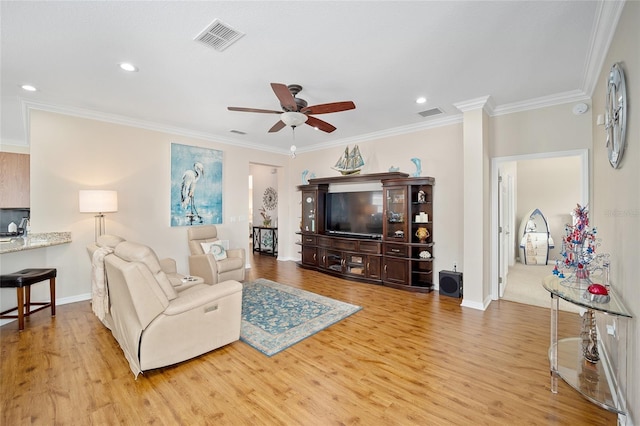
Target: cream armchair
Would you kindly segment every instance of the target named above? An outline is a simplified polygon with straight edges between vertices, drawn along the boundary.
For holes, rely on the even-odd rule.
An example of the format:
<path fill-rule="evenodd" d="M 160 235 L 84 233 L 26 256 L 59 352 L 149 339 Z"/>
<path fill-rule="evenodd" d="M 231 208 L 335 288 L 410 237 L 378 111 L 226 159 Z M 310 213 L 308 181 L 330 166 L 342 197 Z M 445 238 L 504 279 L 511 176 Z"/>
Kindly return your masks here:
<path fill-rule="evenodd" d="M 186 288 L 179 283 L 174 283 L 163 269 L 163 265 L 171 270 L 173 266 L 166 260 L 161 261 L 152 249 L 142 244 L 111 238 L 111 247 L 99 239 L 98 244 L 88 248 L 94 255 L 106 247 L 103 260 L 108 292 L 107 310 L 109 320 L 107 324 L 123 351 L 135 376 L 144 371 L 182 362 L 238 340 L 240 335 L 242 294 L 242 284 L 231 280 L 215 284 L 199 283 Z"/>
<path fill-rule="evenodd" d="M 190 274 L 196 276 L 203 277 L 205 282 L 211 283 L 215 283 L 229 280 L 244 281 L 245 277 L 245 263 L 246 257 L 245 250 L 241 248 L 225 250 L 221 250 L 224 258 L 216 260 L 216 257 L 211 252 L 211 244 L 220 240 L 217 237 L 217 229 L 215 225 L 205 225 L 188 228 L 188 239 L 190 252 L 189 261 Z M 219 246 L 214 247 L 220 251 Z"/>

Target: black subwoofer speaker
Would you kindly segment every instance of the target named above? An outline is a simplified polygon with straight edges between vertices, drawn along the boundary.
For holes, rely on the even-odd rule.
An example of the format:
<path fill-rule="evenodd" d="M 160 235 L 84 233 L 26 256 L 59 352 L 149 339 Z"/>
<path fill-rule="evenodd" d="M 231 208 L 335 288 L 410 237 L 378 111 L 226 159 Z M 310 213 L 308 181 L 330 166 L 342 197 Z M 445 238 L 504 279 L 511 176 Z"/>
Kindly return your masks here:
<path fill-rule="evenodd" d="M 463 278 L 462 273 L 458 272 L 448 271 L 440 271 L 439 276 L 439 293 L 443 295 L 459 298 L 462 297 L 463 285 Z"/>

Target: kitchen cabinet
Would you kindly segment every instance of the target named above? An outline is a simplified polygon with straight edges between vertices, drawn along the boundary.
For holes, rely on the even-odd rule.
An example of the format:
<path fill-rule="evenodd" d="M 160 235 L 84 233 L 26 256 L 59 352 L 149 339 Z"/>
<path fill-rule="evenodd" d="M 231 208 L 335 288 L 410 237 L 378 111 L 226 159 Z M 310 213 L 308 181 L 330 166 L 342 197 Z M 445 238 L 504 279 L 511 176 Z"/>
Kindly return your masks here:
<path fill-rule="evenodd" d="M 27 154 L 21 154 L 4 152 L 0 152 L 0 208 L 26 208 L 30 207 L 30 156 Z"/>

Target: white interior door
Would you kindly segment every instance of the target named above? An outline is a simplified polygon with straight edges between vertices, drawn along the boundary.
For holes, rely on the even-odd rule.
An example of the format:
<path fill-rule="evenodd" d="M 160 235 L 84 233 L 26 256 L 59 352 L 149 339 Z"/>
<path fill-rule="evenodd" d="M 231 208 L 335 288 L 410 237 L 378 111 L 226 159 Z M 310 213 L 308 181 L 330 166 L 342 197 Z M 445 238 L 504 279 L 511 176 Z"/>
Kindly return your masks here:
<path fill-rule="evenodd" d="M 509 175 L 499 175 L 498 182 L 499 186 L 498 193 L 498 223 L 499 265 L 498 269 L 499 273 L 498 284 L 499 297 L 502 298 L 507 284 L 507 279 L 510 262 L 510 254 L 513 250 L 511 241 L 512 241 L 511 225 L 513 220 L 512 216 L 513 212 L 512 205 L 513 201 L 512 194 L 512 177 Z"/>

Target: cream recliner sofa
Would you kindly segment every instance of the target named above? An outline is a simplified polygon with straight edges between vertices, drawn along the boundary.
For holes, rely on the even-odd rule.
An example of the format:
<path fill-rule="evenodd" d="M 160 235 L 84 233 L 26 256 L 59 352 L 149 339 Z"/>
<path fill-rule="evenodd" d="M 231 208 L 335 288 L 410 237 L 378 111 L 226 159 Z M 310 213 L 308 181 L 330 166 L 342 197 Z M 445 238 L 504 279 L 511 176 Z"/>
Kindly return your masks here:
<path fill-rule="evenodd" d="M 206 282 L 216 283 L 228 280 L 244 281 L 245 277 L 245 266 L 246 256 L 244 248 L 231 249 L 225 250 L 226 258 L 221 260 L 216 260 L 213 254 L 204 252 L 203 244 L 212 243 L 219 241 L 217 237 L 217 229 L 215 225 L 203 225 L 188 228 L 188 241 L 191 254 L 189 257 L 189 267 L 191 275 L 203 277 Z"/>
<path fill-rule="evenodd" d="M 122 349 L 135 376 L 144 371 L 170 365 L 190 359 L 239 339 L 240 333 L 242 297 L 242 283 L 231 280 L 216 284 L 184 282 L 175 271 L 175 262 L 168 259 L 160 261 L 153 250 L 144 245 L 123 240 L 113 236 L 101 236 L 96 244 L 88 246 L 95 274 L 98 265 L 103 261 L 108 293 L 108 302 L 106 312 L 101 319 L 111 330 Z M 97 303 L 95 297 L 92 303 Z"/>

